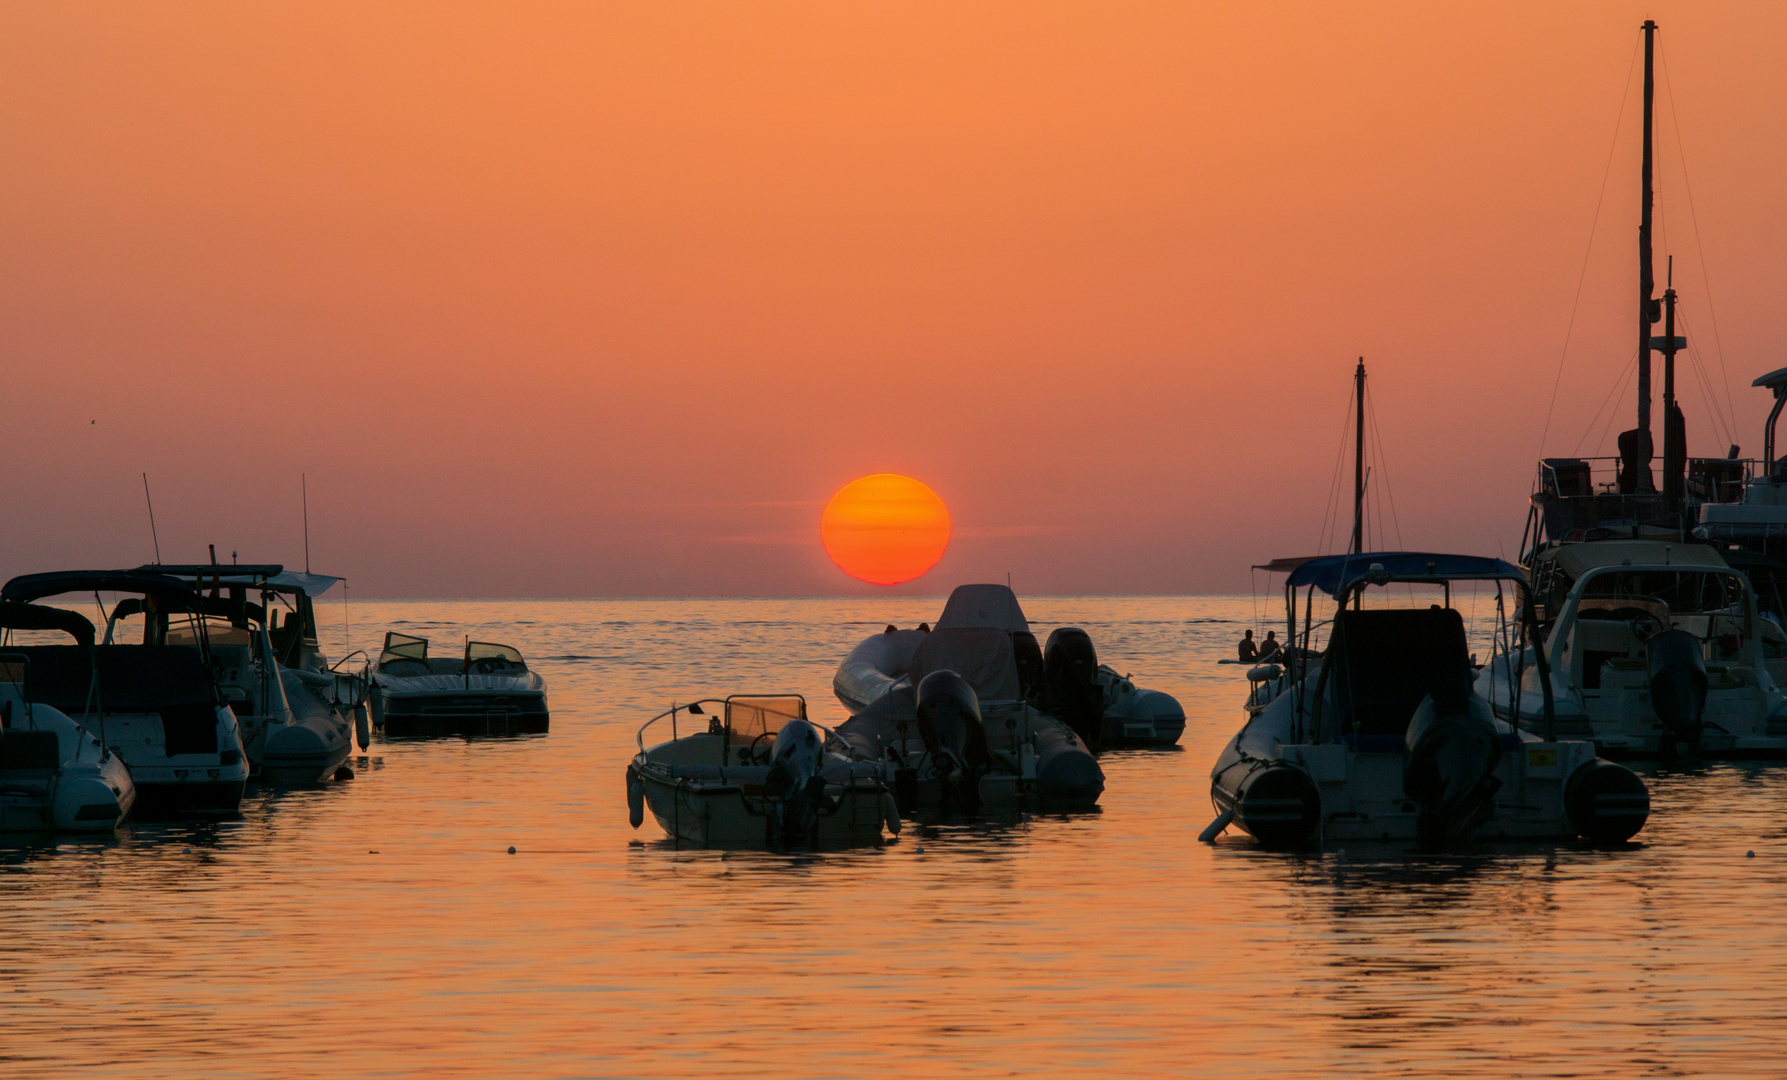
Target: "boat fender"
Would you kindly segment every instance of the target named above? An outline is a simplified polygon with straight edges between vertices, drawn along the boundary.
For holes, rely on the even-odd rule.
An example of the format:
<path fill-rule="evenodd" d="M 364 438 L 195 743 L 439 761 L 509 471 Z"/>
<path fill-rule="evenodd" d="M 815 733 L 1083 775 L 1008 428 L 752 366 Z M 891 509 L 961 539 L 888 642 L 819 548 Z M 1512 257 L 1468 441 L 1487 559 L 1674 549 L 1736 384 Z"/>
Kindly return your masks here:
<path fill-rule="evenodd" d="M 1597 758 L 1579 767 L 1566 782 L 1565 802 L 1572 823 L 1579 834 L 1595 843 L 1618 843 L 1628 840 L 1644 826 L 1650 810 L 1648 791 L 1642 779 L 1629 769 L 1616 763 Z"/>
<path fill-rule="evenodd" d="M 369 748 L 370 736 L 370 726 L 368 706 L 362 701 L 354 707 L 355 731 L 359 747 L 363 752 Z"/>
<path fill-rule="evenodd" d="M 882 806 L 885 824 L 890 834 L 897 836 L 901 832 L 902 823 L 899 808 L 893 794 L 884 788 L 882 792 Z"/>
<path fill-rule="evenodd" d="M 1247 677 L 1250 682 L 1259 682 L 1275 680 L 1283 676 L 1283 668 L 1276 664 L 1260 664 L 1251 668 L 1247 673 Z"/>
<path fill-rule="evenodd" d="M 644 817 L 645 795 L 645 787 L 636 765 L 629 764 L 626 771 L 628 808 L 630 824 L 635 830 L 642 825 Z"/>

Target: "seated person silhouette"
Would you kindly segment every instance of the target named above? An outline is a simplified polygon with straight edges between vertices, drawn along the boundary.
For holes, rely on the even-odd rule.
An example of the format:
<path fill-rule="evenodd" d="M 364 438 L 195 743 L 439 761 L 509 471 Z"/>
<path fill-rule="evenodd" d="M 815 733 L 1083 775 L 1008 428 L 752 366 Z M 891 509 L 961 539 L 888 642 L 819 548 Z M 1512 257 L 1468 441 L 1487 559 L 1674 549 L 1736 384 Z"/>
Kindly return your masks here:
<path fill-rule="evenodd" d="M 1280 643 L 1276 640 L 1274 631 L 1268 631 L 1258 653 L 1258 661 L 1263 663 L 1277 660 L 1280 650 Z"/>
<path fill-rule="evenodd" d="M 1259 654 L 1257 643 L 1253 639 L 1253 631 L 1249 629 L 1244 632 L 1244 637 L 1238 645 L 1239 660 L 1246 663 L 1256 662 Z"/>

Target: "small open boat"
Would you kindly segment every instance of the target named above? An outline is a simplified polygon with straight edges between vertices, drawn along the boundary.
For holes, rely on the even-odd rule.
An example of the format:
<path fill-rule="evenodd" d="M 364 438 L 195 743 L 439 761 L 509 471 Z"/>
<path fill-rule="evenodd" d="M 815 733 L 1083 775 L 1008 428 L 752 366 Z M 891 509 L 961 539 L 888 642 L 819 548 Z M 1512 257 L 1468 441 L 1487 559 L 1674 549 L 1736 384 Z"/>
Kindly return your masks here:
<path fill-rule="evenodd" d="M 1536 654 L 1537 731 L 1527 728 L 1518 704 L 1501 720 L 1473 687 L 1474 672 L 1461 613 L 1451 606 L 1454 582 L 1495 584 L 1498 641 L 1536 638 L 1523 571 L 1501 560 L 1446 554 L 1379 552 L 1302 559 L 1286 578 L 1288 640 L 1298 645 L 1282 678 L 1255 684 L 1283 687 L 1266 705 L 1251 701 L 1247 720 L 1212 768 L 1212 798 L 1220 814 L 1201 839 L 1211 840 L 1232 822 L 1270 847 L 1350 840 L 1420 841 L 1444 845 L 1472 839 L 1566 839 L 1580 836 L 1596 842 L 1622 842 L 1640 831 L 1650 811 L 1643 780 L 1621 765 L 1598 759 L 1591 741 L 1558 738 L 1546 657 Z M 1317 589 L 1337 602 L 1331 622 L 1317 624 L 1312 618 Z M 1520 591 L 1521 629 L 1509 627 L 1503 586 Z M 1321 630 L 1330 630 L 1319 662 L 1311 660 Z M 1298 589 L 1306 590 L 1300 639 L 1297 624 Z M 1497 663 L 1517 664 L 1505 650 Z"/>
<path fill-rule="evenodd" d="M 898 834 L 901 819 L 884 779 L 887 769 L 881 761 L 861 758 L 849 743 L 807 719 L 806 702 L 800 694 L 705 698 L 655 715 L 640 728 L 636 739 L 639 750 L 626 772 L 630 822 L 638 829 L 647 809 L 673 839 L 702 846 L 819 847 L 876 843 L 886 830 Z M 668 719 L 672 739 L 648 749 L 644 742 L 646 730 Z M 685 735 L 678 731 L 679 717 L 704 718 L 706 724 Z"/>
<path fill-rule="evenodd" d="M 519 651 L 511 646 L 467 640 L 460 658 L 429 657 L 427 639 L 395 632 L 387 632 L 383 649 L 373 668 L 370 698 L 373 722 L 389 736 L 546 734 L 549 726 L 545 679 L 528 668 Z"/>

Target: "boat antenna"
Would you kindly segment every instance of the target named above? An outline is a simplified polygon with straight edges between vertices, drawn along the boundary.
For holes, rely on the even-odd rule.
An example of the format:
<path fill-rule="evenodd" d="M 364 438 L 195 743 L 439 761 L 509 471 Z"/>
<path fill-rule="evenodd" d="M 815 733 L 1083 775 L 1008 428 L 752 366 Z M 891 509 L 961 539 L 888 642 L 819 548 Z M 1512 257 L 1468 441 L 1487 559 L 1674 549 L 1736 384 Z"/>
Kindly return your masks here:
<path fill-rule="evenodd" d="M 149 518 L 151 524 L 152 538 L 157 564 L 161 563 L 158 538 L 153 511 L 146 471 L 142 475 Z"/>
<path fill-rule="evenodd" d="M 1365 489 L 1364 442 L 1364 399 L 1366 374 L 1362 356 L 1355 371 L 1356 395 L 1355 472 L 1354 522 L 1351 553 L 1358 554 L 1363 553 L 1363 510 Z"/>
<path fill-rule="evenodd" d="M 303 513 L 303 532 L 306 574 L 310 574 L 310 558 L 308 542 L 307 486 L 307 475 L 301 472 L 301 493 Z"/>

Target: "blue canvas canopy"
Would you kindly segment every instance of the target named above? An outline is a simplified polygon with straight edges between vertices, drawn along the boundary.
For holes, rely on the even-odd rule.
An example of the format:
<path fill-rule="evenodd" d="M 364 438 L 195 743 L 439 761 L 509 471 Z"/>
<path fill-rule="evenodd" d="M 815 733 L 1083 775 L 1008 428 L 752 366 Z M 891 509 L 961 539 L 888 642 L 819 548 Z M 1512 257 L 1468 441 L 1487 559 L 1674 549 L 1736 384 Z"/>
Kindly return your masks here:
<path fill-rule="evenodd" d="M 1463 555 L 1416 552 L 1369 552 L 1357 554 L 1316 557 L 1301 561 L 1285 581 L 1288 589 L 1312 585 L 1333 596 L 1344 592 L 1368 577 L 1374 582 L 1401 581 L 1437 582 L 1455 580 L 1512 579 L 1523 583 L 1526 577 L 1519 567 L 1500 559 Z"/>

